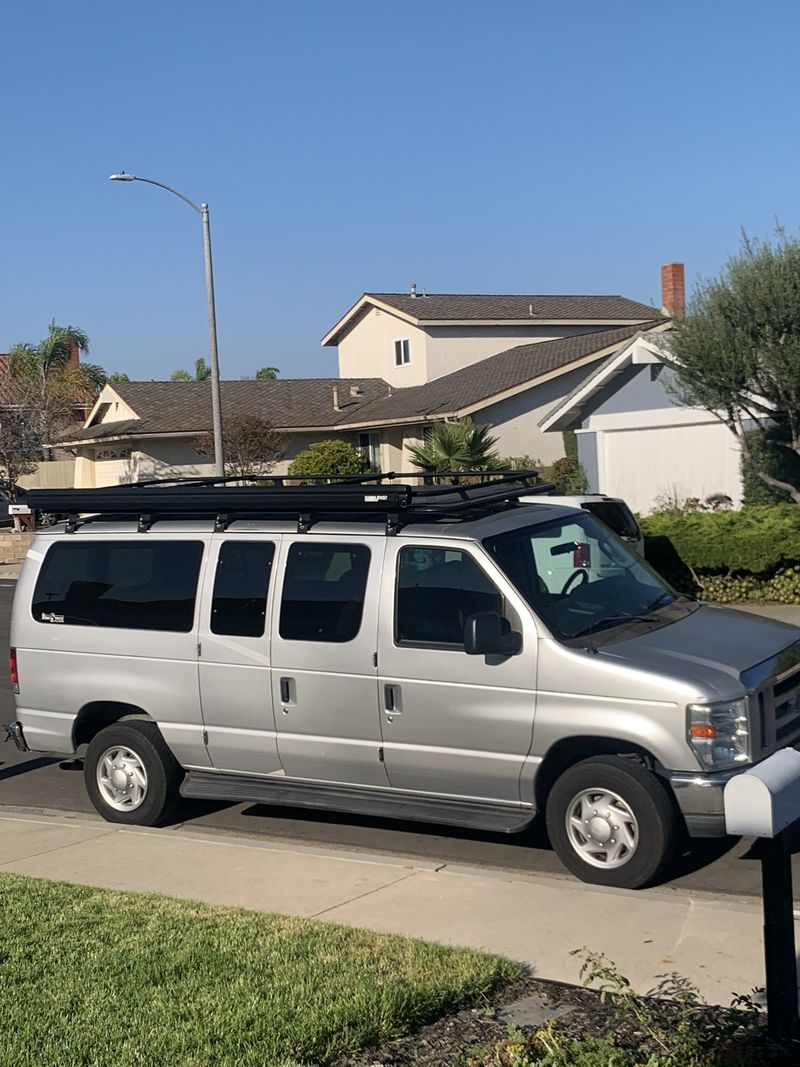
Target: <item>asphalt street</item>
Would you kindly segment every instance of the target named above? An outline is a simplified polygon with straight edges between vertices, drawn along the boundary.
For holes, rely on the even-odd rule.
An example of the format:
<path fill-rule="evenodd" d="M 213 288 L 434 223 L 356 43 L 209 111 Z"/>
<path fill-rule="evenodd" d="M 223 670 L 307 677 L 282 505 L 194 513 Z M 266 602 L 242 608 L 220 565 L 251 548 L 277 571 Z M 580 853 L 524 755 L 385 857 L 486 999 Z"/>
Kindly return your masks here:
<path fill-rule="evenodd" d="M 534 873 L 565 875 L 539 824 L 522 835 L 477 834 L 469 831 L 332 814 L 328 815 L 254 805 L 182 801 L 173 825 L 196 830 L 209 829 L 304 845 L 327 846 L 393 856 Z M 30 812 L 44 809 L 95 814 L 84 789 L 81 763 L 41 753 L 19 753 L 11 742 L 0 746 L 0 806 Z M 760 895 L 760 866 L 755 843 L 745 838 L 706 842 L 684 853 L 669 871 L 664 885 L 682 891 L 705 890 L 721 895 Z M 15 582 L 0 580 L 0 722 L 12 722 L 16 715 L 7 669 L 10 611 Z M 800 834 L 794 860 L 795 885 L 800 895 Z"/>

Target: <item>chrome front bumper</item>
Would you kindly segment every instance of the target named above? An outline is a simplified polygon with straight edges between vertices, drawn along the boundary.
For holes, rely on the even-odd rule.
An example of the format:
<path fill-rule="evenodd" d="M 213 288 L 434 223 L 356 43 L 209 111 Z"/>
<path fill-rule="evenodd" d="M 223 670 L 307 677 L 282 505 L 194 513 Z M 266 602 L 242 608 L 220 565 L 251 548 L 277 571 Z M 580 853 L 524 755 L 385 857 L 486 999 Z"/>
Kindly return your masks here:
<path fill-rule="evenodd" d="M 8 724 L 0 724 L 0 730 L 5 731 L 5 736 L 1 739 L 5 741 L 13 740 L 18 750 L 25 752 L 30 751 L 24 737 L 21 723 L 15 722 Z"/>
<path fill-rule="evenodd" d="M 678 772 L 670 774 L 668 779 L 679 807 L 684 816 L 688 832 L 693 837 L 718 837 L 726 835 L 723 794 L 725 786 L 730 779 L 742 772 L 736 768 L 728 771 L 709 774 Z"/>

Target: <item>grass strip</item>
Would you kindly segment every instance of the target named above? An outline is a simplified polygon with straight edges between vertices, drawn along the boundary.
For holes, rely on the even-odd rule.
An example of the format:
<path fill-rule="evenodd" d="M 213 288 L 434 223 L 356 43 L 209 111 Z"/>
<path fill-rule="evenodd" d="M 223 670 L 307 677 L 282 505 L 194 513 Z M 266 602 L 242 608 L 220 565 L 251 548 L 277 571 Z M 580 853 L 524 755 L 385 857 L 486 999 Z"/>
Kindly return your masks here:
<path fill-rule="evenodd" d="M 518 977 L 519 969 L 508 961 L 476 952 L 302 919 L 183 901 L 157 895 L 116 892 L 0 873 L 0 1000 L 3 1016 L 0 1032 L 1 1067 L 77 1067 L 149 1067 L 156 1064 L 174 1067 L 303 1067 L 403 1034 Z"/>

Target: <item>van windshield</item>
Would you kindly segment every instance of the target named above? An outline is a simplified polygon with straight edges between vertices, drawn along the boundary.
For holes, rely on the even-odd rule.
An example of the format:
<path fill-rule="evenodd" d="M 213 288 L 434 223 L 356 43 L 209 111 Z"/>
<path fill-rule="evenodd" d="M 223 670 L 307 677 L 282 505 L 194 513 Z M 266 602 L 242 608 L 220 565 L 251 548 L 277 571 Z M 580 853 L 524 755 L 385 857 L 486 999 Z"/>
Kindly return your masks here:
<path fill-rule="evenodd" d="M 543 524 L 525 527 L 485 540 L 484 546 L 536 612 L 559 639 L 570 641 L 638 623 L 652 626 L 673 621 L 674 614 L 662 611 L 682 598 L 646 563 L 603 524 L 584 513 Z"/>

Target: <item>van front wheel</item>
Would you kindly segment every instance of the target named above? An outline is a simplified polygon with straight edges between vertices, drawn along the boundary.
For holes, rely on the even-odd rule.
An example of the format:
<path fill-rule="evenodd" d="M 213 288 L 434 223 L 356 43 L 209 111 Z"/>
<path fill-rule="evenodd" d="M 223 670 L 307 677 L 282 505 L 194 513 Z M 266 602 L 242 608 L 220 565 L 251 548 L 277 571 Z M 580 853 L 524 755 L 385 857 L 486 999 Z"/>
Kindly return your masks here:
<path fill-rule="evenodd" d="M 84 776 L 88 795 L 97 811 L 108 821 L 128 824 L 151 826 L 160 824 L 169 814 L 177 801 L 181 771 L 155 724 L 147 721 L 133 720 L 112 725 L 100 731 L 89 744 L 84 762 Z"/>
<path fill-rule="evenodd" d="M 547 828 L 552 845 L 565 867 L 585 882 L 623 888 L 639 888 L 651 882 L 668 861 L 677 842 L 677 820 L 673 806 L 663 786 L 654 774 L 632 760 L 617 756 L 599 756 L 583 760 L 566 770 L 555 783 L 548 798 L 546 812 Z"/>

